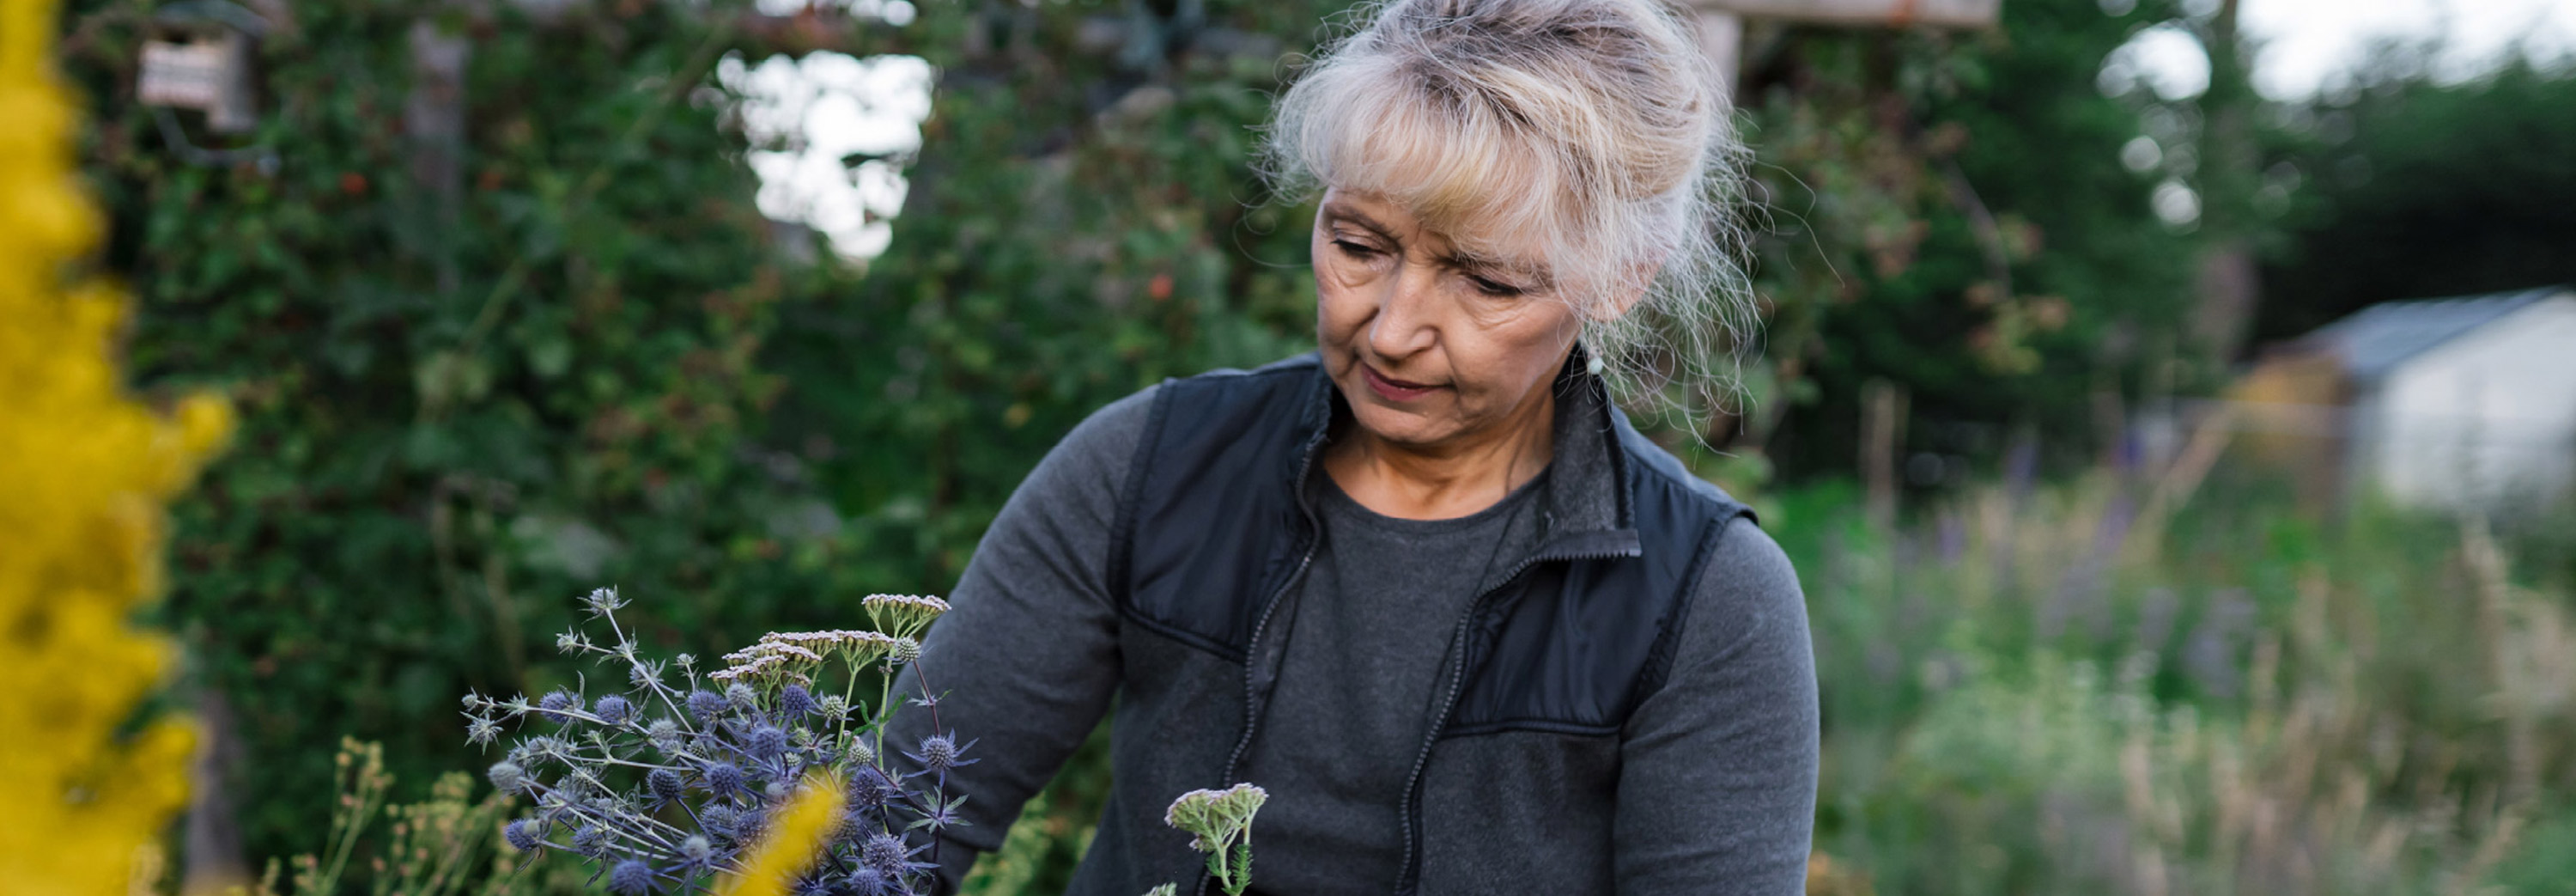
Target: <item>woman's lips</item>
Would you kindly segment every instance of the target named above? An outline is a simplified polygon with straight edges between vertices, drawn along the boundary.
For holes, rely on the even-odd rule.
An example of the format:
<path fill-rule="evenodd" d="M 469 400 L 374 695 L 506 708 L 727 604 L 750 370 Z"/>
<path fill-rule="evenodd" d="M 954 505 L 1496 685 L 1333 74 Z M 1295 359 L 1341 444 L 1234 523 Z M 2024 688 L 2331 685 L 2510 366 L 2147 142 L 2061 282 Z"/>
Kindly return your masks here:
<path fill-rule="evenodd" d="M 1437 390 L 1438 386 L 1418 384 L 1385 377 L 1363 362 L 1360 367 L 1371 389 L 1384 399 L 1394 402 L 1402 402 L 1417 399 Z"/>

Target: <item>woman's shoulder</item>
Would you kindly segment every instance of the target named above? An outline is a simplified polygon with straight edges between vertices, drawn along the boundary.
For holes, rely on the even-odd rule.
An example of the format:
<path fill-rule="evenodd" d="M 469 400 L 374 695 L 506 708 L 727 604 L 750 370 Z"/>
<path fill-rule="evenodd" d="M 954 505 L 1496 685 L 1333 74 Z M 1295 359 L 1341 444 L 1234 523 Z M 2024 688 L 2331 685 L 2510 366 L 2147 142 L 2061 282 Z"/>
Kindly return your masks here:
<path fill-rule="evenodd" d="M 1805 599 L 1796 569 L 1786 551 L 1749 516 L 1740 516 L 1726 522 L 1698 570 L 1673 650 L 1675 664 L 1687 665 L 1752 655 L 1802 667 L 1809 664 L 1809 630 Z"/>

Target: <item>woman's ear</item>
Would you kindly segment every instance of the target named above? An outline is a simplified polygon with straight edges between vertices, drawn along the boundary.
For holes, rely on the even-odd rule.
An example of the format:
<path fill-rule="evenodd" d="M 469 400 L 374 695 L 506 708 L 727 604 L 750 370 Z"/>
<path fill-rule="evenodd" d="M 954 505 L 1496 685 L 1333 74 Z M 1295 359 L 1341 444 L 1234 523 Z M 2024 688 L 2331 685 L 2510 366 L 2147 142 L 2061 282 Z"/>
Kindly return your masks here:
<path fill-rule="evenodd" d="M 1597 322 L 1608 322 L 1623 318 L 1644 298 L 1660 268 L 1660 258 L 1653 264 L 1641 263 L 1629 269 L 1624 276 L 1614 279 L 1601 300 L 1588 304 L 1587 315 Z"/>

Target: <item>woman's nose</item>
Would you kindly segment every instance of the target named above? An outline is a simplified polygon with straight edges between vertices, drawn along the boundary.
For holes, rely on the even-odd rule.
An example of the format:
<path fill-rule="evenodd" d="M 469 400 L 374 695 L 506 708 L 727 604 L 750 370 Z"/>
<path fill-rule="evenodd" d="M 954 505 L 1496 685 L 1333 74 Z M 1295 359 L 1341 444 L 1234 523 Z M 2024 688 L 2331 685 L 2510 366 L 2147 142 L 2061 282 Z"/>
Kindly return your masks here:
<path fill-rule="evenodd" d="M 1380 296 L 1379 307 L 1367 335 L 1373 354 L 1390 360 L 1402 359 L 1428 348 L 1437 342 L 1437 270 L 1428 266 L 1408 264 L 1399 269 L 1399 274 Z"/>

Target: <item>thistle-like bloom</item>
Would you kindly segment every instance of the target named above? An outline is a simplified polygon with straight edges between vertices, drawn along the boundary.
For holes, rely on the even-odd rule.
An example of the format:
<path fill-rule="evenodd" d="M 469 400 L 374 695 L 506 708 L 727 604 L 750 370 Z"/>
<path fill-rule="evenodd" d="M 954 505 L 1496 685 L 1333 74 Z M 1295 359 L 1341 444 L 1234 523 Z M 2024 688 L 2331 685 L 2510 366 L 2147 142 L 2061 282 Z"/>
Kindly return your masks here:
<path fill-rule="evenodd" d="M 616 862 L 609 874 L 610 889 L 617 893 L 633 896 L 651 891 L 653 874 L 648 864 L 640 859 L 629 858 Z"/>
<path fill-rule="evenodd" d="M 919 752 L 908 752 L 904 754 L 934 774 L 944 773 L 954 768 L 980 761 L 975 759 L 962 759 L 962 754 L 973 746 L 974 740 L 960 746 L 950 734 L 935 734 L 922 739 L 919 746 Z"/>
<path fill-rule="evenodd" d="M 646 775 L 647 789 L 655 799 L 665 803 L 680 800 L 684 791 L 684 783 L 679 773 L 667 768 L 656 768 Z"/>
<path fill-rule="evenodd" d="M 521 792 L 528 782 L 523 768 L 516 763 L 504 761 L 493 765 L 488 769 L 487 776 L 497 791 L 506 794 L 516 794 Z"/>
<path fill-rule="evenodd" d="M 586 824 L 575 831 L 571 841 L 571 848 L 582 855 L 595 857 L 603 853 L 608 840 L 608 835 L 605 829 L 595 824 Z"/>
<path fill-rule="evenodd" d="M 692 835 L 681 842 L 678 848 L 679 855 L 688 862 L 698 864 L 706 863 L 713 855 L 713 844 L 706 836 Z"/>
<path fill-rule="evenodd" d="M 486 717 L 469 713 L 468 732 L 469 745 L 486 745 L 497 739 L 500 733 L 500 727 L 496 721 Z"/>
<path fill-rule="evenodd" d="M 757 708 L 757 694 L 750 686 L 740 683 L 728 684 L 725 693 L 726 700 L 736 708 L 748 711 Z"/>
<path fill-rule="evenodd" d="M 888 656 L 895 664 L 909 664 L 918 660 L 920 653 L 920 643 L 911 637 L 901 637 L 896 639 L 888 652 Z"/>
<path fill-rule="evenodd" d="M 614 587 L 604 587 L 593 590 L 584 600 L 584 605 L 595 617 L 605 617 L 626 606 L 626 602 L 620 599 Z"/>
<path fill-rule="evenodd" d="M 852 807 L 870 810 L 882 808 L 899 795 L 898 787 L 873 766 L 863 764 L 856 768 L 847 785 L 848 801 Z"/>
<path fill-rule="evenodd" d="M 926 863 L 913 862 L 910 858 L 928 846 L 912 846 L 902 836 L 881 833 L 871 836 L 861 848 L 859 861 L 889 878 L 900 879 L 911 872 L 929 867 Z"/>
<path fill-rule="evenodd" d="M 595 704 L 593 712 L 606 724 L 613 726 L 623 724 L 632 713 L 632 704 L 623 697 L 615 694 L 603 695 Z"/>
<path fill-rule="evenodd" d="M 689 695 L 686 701 L 690 714 L 702 722 L 712 722 L 727 709 L 727 701 L 724 696 L 705 690 L 696 690 Z"/>
<path fill-rule="evenodd" d="M 890 896 L 905 892 L 903 888 L 883 873 L 872 867 L 861 865 L 844 878 L 843 886 L 855 896 Z"/>
<path fill-rule="evenodd" d="M 754 729 L 749 738 L 749 745 L 752 755 L 762 759 L 773 759 L 784 753 L 788 746 L 787 734 L 775 726 L 764 724 Z"/>
<path fill-rule="evenodd" d="M 504 826 L 504 838 L 514 848 L 521 852 L 534 852 L 544 844 L 539 830 L 538 823 L 529 819 L 516 819 Z"/>
<path fill-rule="evenodd" d="M 709 762 L 702 770 L 709 790 L 719 796 L 730 794 L 742 788 L 744 782 L 744 778 L 740 768 L 729 762 Z"/>
<path fill-rule="evenodd" d="M 791 684 L 782 689 L 780 697 L 780 713 L 789 720 L 800 718 L 815 709 L 815 701 L 808 688 L 798 684 Z"/>
<path fill-rule="evenodd" d="M 569 691 L 558 689 L 543 696 L 538 705 L 539 714 L 556 721 L 568 721 L 570 717 L 567 712 L 580 708 L 581 701 Z"/>
<path fill-rule="evenodd" d="M 712 803 L 699 810 L 699 819 L 704 830 L 719 837 L 737 841 L 741 839 L 736 828 L 739 814 L 734 808 L 722 803 Z"/>
<path fill-rule="evenodd" d="M 667 718 L 656 718 L 646 726 L 646 740 L 665 756 L 679 754 L 685 747 L 684 733 L 677 723 Z"/>

